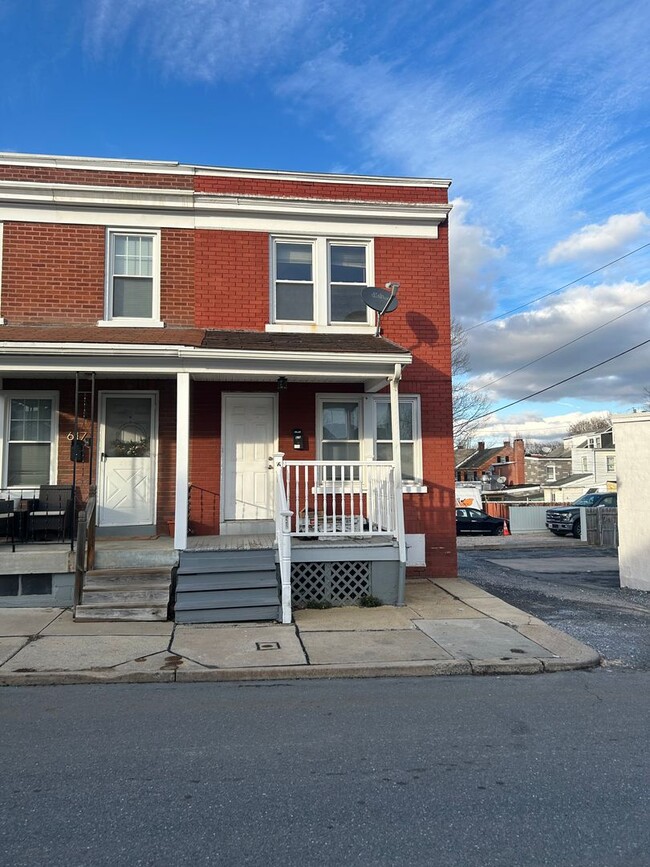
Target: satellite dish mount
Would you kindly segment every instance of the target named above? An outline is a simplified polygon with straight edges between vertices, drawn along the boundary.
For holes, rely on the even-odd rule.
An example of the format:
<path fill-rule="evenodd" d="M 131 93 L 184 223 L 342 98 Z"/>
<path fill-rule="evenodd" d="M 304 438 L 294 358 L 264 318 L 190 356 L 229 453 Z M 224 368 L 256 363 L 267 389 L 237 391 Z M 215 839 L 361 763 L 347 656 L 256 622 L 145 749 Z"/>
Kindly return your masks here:
<path fill-rule="evenodd" d="M 377 313 L 375 337 L 379 337 L 381 333 L 381 320 L 383 315 L 393 312 L 398 307 L 397 297 L 397 293 L 400 286 L 399 282 L 388 282 L 385 289 L 378 287 L 367 287 L 362 290 L 362 298 L 365 304 Z"/>

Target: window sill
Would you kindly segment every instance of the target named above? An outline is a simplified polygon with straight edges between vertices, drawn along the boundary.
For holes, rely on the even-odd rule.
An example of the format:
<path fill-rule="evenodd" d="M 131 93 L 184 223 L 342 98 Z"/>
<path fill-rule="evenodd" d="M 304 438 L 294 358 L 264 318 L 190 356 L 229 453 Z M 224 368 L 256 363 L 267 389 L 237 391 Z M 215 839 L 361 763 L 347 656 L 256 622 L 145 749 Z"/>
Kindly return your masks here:
<path fill-rule="evenodd" d="M 133 319 L 127 318 L 121 319 L 118 318 L 110 320 L 97 320 L 97 327 L 124 327 L 155 328 L 165 328 L 165 323 L 159 320 L 145 319 Z"/>
<path fill-rule="evenodd" d="M 402 485 L 402 492 L 410 494 L 426 494 L 428 490 L 427 486 L 419 484 L 406 483 Z"/>
<path fill-rule="evenodd" d="M 377 326 L 367 323 L 359 323 L 349 324 L 339 323 L 327 325 L 320 325 L 315 323 L 291 322 L 292 323 L 271 323 L 265 325 L 265 331 L 275 333 L 316 333 L 339 334 L 374 334 Z"/>

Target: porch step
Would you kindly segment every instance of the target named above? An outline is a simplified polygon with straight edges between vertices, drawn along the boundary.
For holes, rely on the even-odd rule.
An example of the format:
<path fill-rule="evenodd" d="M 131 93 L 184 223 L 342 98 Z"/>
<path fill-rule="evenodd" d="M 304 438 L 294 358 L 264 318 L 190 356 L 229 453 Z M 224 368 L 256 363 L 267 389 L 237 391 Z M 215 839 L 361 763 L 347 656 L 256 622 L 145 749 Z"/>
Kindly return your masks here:
<path fill-rule="evenodd" d="M 75 620 L 81 621 L 96 620 L 133 621 L 167 620 L 171 583 L 171 568 L 131 568 L 117 569 L 99 569 L 90 571 L 86 574 L 82 591 L 81 602 L 75 609 Z"/>
<path fill-rule="evenodd" d="M 280 616 L 279 592 L 274 551 L 270 549 L 181 552 L 177 578 L 175 604 L 175 622 L 188 623 L 245 622 L 265 620 L 278 620 Z"/>
<path fill-rule="evenodd" d="M 141 545 L 143 547 L 136 547 L 130 542 L 124 544 L 123 548 L 115 547 L 105 547 L 98 544 L 95 554 L 95 566 L 97 570 L 142 569 L 157 568 L 161 569 L 170 568 L 176 565 L 178 561 L 178 552 L 171 547 Z"/>
<path fill-rule="evenodd" d="M 75 620 L 80 622 L 87 621 L 167 621 L 167 605 L 162 606 L 122 605 L 118 606 L 110 605 L 78 605 L 75 612 Z"/>

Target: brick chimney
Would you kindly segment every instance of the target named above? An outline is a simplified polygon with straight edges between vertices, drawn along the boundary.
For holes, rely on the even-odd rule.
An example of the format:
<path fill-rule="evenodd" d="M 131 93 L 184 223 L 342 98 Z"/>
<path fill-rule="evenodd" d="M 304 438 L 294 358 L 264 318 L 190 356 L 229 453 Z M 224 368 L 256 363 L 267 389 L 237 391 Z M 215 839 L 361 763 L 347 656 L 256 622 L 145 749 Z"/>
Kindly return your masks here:
<path fill-rule="evenodd" d="M 478 452 L 483 452 L 485 449 L 485 442 L 483 441 L 479 441 L 478 444 Z"/>

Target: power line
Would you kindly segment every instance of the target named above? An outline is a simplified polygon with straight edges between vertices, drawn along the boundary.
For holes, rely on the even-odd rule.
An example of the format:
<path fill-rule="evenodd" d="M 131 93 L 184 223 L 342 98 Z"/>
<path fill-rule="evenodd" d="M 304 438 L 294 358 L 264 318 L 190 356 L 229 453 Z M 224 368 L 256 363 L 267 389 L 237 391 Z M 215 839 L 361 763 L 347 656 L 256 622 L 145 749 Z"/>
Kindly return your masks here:
<path fill-rule="evenodd" d="M 574 379 L 582 375 L 606 364 L 631 352 L 649 343 L 650 343 L 650 338 L 613 356 L 561 380 L 549 386 L 483 414 L 473 417 L 471 421 L 478 420 L 489 416 L 537 396 Z"/>
<path fill-rule="evenodd" d="M 484 390 L 490 386 L 501 381 L 506 378 L 552 355 L 609 325 L 616 321 L 650 303 L 650 299 L 647 300 L 636 306 L 610 319 L 593 329 L 582 334 L 562 345 L 540 356 L 501 376 L 481 385 L 479 388 L 467 390 L 467 394 L 473 394 Z"/>
<path fill-rule="evenodd" d="M 640 251 L 650 246 L 650 241 L 609 262 L 571 281 L 556 289 L 535 298 L 530 301 L 469 327 L 464 329 L 467 332 L 505 317 L 511 314 L 530 306 L 539 301 L 558 293 L 571 286 Z"/>

